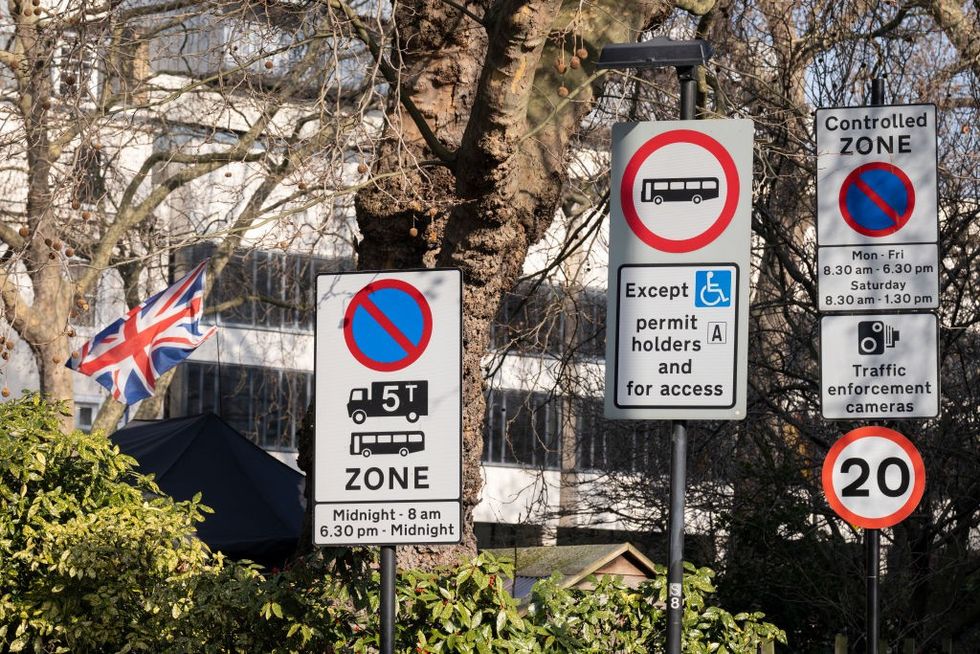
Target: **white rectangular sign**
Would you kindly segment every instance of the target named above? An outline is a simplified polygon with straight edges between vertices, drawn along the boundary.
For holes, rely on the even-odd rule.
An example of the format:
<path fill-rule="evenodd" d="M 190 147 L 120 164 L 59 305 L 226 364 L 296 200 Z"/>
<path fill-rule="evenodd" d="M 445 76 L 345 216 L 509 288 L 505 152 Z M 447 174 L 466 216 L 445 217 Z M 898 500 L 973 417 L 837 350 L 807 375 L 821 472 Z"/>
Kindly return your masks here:
<path fill-rule="evenodd" d="M 614 368 L 614 408 L 619 409 L 666 410 L 679 417 L 695 408 L 700 416 L 707 409 L 730 411 L 736 404 L 736 344 L 738 340 L 738 300 L 737 293 L 739 270 L 735 264 L 673 265 L 624 265 L 619 268 L 616 356 L 606 364 Z"/>
<path fill-rule="evenodd" d="M 937 162 L 936 110 L 934 105 L 921 104 L 817 109 L 816 116 L 817 179 L 817 245 L 876 245 L 906 243 L 935 243 L 938 239 Z"/>
<path fill-rule="evenodd" d="M 829 419 L 933 418 L 939 415 L 938 317 L 931 313 L 907 313 L 903 314 L 872 314 L 824 316 L 821 320 L 821 380 L 823 417 Z"/>
<path fill-rule="evenodd" d="M 939 308 L 938 271 L 938 244 L 932 243 L 873 246 L 835 246 L 818 248 L 818 307 L 821 312 L 841 312 L 895 310 L 923 310 Z"/>
<path fill-rule="evenodd" d="M 322 545 L 458 543 L 460 539 L 461 513 L 461 273 L 457 269 L 333 274 L 317 276 L 316 359 L 316 437 L 314 459 L 314 544 Z"/>
<path fill-rule="evenodd" d="M 625 122 L 613 126 L 611 189 L 605 415 L 611 418 L 650 419 L 744 419 L 747 377 L 748 273 L 750 261 L 753 125 L 749 120 Z M 702 290 L 708 303 L 701 304 Z"/>

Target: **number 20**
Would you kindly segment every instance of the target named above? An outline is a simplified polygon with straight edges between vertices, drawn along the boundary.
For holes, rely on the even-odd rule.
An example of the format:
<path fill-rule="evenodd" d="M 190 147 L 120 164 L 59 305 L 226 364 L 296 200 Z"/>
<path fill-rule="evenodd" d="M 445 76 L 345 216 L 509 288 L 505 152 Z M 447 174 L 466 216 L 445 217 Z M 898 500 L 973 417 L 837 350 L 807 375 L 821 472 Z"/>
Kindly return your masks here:
<path fill-rule="evenodd" d="M 876 475 L 878 488 L 883 495 L 894 498 L 902 496 L 908 490 L 911 480 L 911 473 L 906 462 L 899 457 L 887 457 L 880 462 Z M 863 487 L 870 475 L 870 465 L 866 460 L 858 458 L 850 458 L 843 461 L 841 465 L 841 473 L 846 474 L 856 465 L 859 469 L 858 477 L 842 489 L 841 497 L 867 497 L 870 493 L 869 489 Z M 887 483 L 886 475 L 891 466 L 898 467 L 900 474 L 900 480 L 897 488 L 890 488 Z"/>

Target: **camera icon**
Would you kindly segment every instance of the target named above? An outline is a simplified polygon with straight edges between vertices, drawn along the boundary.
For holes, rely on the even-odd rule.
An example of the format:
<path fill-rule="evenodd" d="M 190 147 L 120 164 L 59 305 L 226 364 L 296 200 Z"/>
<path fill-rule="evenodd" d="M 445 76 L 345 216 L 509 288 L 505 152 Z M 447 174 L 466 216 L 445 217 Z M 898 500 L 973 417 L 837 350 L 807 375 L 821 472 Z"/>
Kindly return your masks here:
<path fill-rule="evenodd" d="M 886 348 L 894 348 L 900 337 L 900 332 L 879 320 L 874 321 L 862 321 L 858 323 L 858 353 L 862 355 L 881 355 Z"/>

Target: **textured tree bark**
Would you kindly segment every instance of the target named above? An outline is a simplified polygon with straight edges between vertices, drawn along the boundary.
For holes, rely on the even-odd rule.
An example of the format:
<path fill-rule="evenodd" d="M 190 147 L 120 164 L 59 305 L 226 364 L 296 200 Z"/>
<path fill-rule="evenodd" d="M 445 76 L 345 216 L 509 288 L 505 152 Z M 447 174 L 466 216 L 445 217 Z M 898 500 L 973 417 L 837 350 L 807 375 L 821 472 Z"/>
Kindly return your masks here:
<path fill-rule="evenodd" d="M 452 156 L 439 158 L 400 104 L 393 103 L 389 110 L 390 126 L 374 164 L 374 173 L 396 173 L 357 195 L 357 221 L 363 237 L 358 246 L 358 269 L 368 270 L 439 266 L 459 268 L 463 273 L 463 480 L 464 532 L 460 546 L 400 548 L 399 566 L 430 568 L 475 553 L 472 516 L 483 486 L 480 462 L 486 405 L 482 362 L 489 349 L 489 331 L 504 294 L 515 286 L 530 246 L 539 240 L 551 224 L 561 198 L 568 147 L 593 98 L 590 63 L 560 76 L 554 64 L 571 59 L 571 42 L 597 50 L 590 44 L 632 40 L 640 29 L 669 11 L 668 3 L 648 1 L 623 4 L 608 0 L 584 10 L 579 3 L 556 0 L 486 0 L 464 4 L 471 14 L 482 17 L 482 24 L 441 0 L 414 0 L 401 4 L 395 16 L 402 89 L 426 119 L 428 127 Z M 311 472 L 312 422 L 308 412 L 307 428 L 300 436 L 300 467 Z M 562 102 L 557 88 L 583 86 L 573 102 Z M 301 537 L 300 548 L 310 547 L 309 531 Z"/>

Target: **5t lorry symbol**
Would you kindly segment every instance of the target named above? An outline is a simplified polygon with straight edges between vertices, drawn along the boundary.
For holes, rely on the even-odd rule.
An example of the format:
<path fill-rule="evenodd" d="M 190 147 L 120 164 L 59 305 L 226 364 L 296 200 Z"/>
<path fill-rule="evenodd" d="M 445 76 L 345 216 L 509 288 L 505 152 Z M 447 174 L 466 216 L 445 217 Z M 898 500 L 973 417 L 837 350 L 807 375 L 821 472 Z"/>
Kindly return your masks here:
<path fill-rule="evenodd" d="M 427 399 L 427 381 L 404 381 L 400 382 L 372 382 L 369 393 L 367 388 L 352 388 L 347 406 L 348 414 L 356 424 L 363 424 L 368 417 L 402 416 L 414 424 L 420 416 L 428 414 Z"/>

